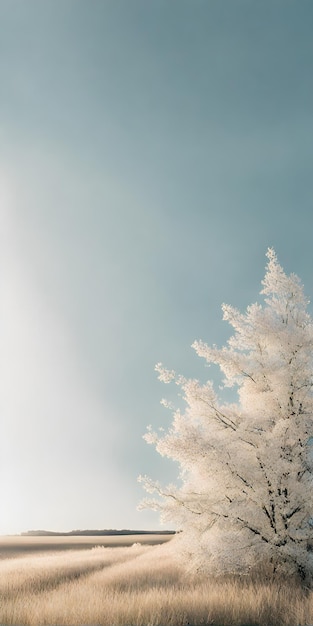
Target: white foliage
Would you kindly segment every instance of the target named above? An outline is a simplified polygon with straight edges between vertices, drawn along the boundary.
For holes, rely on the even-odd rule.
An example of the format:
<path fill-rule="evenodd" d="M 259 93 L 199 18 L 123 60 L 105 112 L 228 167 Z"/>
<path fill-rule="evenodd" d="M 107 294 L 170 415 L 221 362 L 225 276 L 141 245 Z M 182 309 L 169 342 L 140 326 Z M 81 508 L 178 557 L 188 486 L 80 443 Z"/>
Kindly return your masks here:
<path fill-rule="evenodd" d="M 164 488 L 146 477 L 142 479 L 148 492 L 157 494 L 155 501 L 147 500 L 142 504 L 161 511 L 164 520 L 174 522 L 180 531 L 179 542 L 190 566 L 199 570 L 210 569 L 216 572 L 246 572 L 259 561 L 270 560 L 277 569 L 287 574 L 298 573 L 307 584 L 313 573 L 312 553 L 310 547 L 312 539 L 313 411 L 312 383 L 313 365 L 313 322 L 307 311 L 307 302 L 299 278 L 293 274 L 287 276 L 278 262 L 274 251 L 269 248 L 267 270 L 263 283 L 264 304 L 252 304 L 243 315 L 231 306 L 223 305 L 223 316 L 235 331 L 224 348 L 210 347 L 201 341 L 192 344 L 198 355 L 219 366 L 225 377 L 224 385 L 238 389 L 238 403 L 221 405 L 210 382 L 203 384 L 196 380 L 188 380 L 158 364 L 156 368 L 162 381 L 168 383 L 174 381 L 182 390 L 187 410 L 174 412 L 172 425 L 166 433 L 158 434 L 150 430 L 145 436 L 146 441 L 153 444 L 161 455 L 179 462 L 182 486 Z"/>

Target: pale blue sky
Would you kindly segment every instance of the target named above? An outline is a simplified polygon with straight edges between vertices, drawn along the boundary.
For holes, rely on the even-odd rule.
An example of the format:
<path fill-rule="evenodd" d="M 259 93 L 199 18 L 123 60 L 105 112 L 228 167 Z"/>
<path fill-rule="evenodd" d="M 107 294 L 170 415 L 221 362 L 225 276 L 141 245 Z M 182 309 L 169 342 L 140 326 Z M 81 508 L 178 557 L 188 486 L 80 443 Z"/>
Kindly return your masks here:
<path fill-rule="evenodd" d="M 18 532 L 31 528 L 159 528 L 158 516 L 135 509 L 143 494 L 136 477 L 142 472 L 166 482 L 174 479 L 177 471 L 141 439 L 148 424 L 167 426 L 171 415 L 158 403 L 169 391 L 157 379 L 153 367 L 158 360 L 182 373 L 206 379 L 210 373 L 189 347 L 196 338 L 220 345 L 230 336 L 219 307 L 225 301 L 243 309 L 258 298 L 268 245 L 274 247 L 285 270 L 298 272 L 313 300 L 312 260 L 313 192 L 313 6 L 311 0 L 62 0 L 0 0 L 0 128 L 1 316 L 0 533 Z"/>

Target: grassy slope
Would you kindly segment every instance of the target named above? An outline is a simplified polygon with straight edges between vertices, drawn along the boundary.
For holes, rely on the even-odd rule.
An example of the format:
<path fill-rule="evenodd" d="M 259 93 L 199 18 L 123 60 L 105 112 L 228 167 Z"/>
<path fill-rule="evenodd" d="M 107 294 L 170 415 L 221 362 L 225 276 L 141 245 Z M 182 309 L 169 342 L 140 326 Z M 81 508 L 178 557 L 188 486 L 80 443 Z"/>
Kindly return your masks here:
<path fill-rule="evenodd" d="M 69 625 L 81 624 L 151 626 L 179 626 L 185 624 L 217 624 L 226 626 L 244 624 L 259 624 L 263 626 L 290 626 L 313 623 L 313 597 L 294 587 L 243 581 L 218 581 L 202 579 L 192 580 L 186 576 L 180 564 L 175 558 L 175 539 L 158 546 L 143 545 L 143 537 L 137 537 L 133 546 L 130 536 L 128 546 L 116 547 L 115 541 L 111 542 L 111 547 L 96 546 L 97 540 L 91 543 L 94 547 L 59 551 L 59 545 L 55 543 L 56 552 L 50 552 L 32 553 L 18 556 L 16 551 L 11 553 L 11 558 L 0 559 L 0 623 L 34 625 L 50 624 Z"/>
<path fill-rule="evenodd" d="M 141 544 L 154 545 L 159 544 L 172 539 L 173 535 L 161 535 L 157 534 L 133 535 L 96 536 L 4 536 L 0 537 L 0 559 L 5 558 L 9 558 L 41 552 L 87 549 L 94 546 L 117 547 L 128 546 L 140 541 Z"/>

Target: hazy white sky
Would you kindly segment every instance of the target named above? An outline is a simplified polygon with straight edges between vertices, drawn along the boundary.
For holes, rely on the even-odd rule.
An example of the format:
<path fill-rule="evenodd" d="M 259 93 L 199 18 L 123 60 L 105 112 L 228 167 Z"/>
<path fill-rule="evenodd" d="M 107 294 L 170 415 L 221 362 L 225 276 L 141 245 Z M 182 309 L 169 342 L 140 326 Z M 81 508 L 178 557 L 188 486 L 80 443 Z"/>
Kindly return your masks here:
<path fill-rule="evenodd" d="M 169 391 L 158 382 L 153 367 L 159 360 L 183 373 L 206 379 L 210 374 L 189 346 L 196 338 L 221 345 L 230 334 L 221 317 L 220 304 L 225 301 L 243 308 L 258 298 L 268 245 L 274 247 L 285 270 L 298 272 L 312 300 L 313 160 L 313 6 L 311 0 L 171 0 L 0 0 L 0 257 L 1 261 L 0 360 L 1 385 L 0 402 L 0 533 L 14 533 L 33 528 L 159 528 L 158 516 L 135 509 L 143 494 L 136 477 L 143 472 L 164 482 L 175 480 L 176 468 L 161 458 L 141 439 L 147 425 L 166 426 L 172 416 L 158 403 Z"/>

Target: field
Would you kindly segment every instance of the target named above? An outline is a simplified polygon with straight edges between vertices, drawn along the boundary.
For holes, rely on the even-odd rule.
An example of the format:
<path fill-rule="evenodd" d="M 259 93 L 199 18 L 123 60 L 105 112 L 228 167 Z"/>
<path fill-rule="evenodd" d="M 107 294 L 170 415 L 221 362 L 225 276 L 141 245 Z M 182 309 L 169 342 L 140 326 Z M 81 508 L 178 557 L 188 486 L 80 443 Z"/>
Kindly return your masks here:
<path fill-rule="evenodd" d="M 121 537 L 12 537 L 0 538 L 0 625 L 62 625 L 175 626 L 209 624 L 221 626 L 257 625 L 266 626 L 293 626 L 313 623 L 313 594 L 307 593 L 296 586 L 244 580 L 210 580 L 203 578 L 193 580 L 185 574 L 180 563 L 176 559 L 175 537 L 167 536 L 138 535 Z"/>

